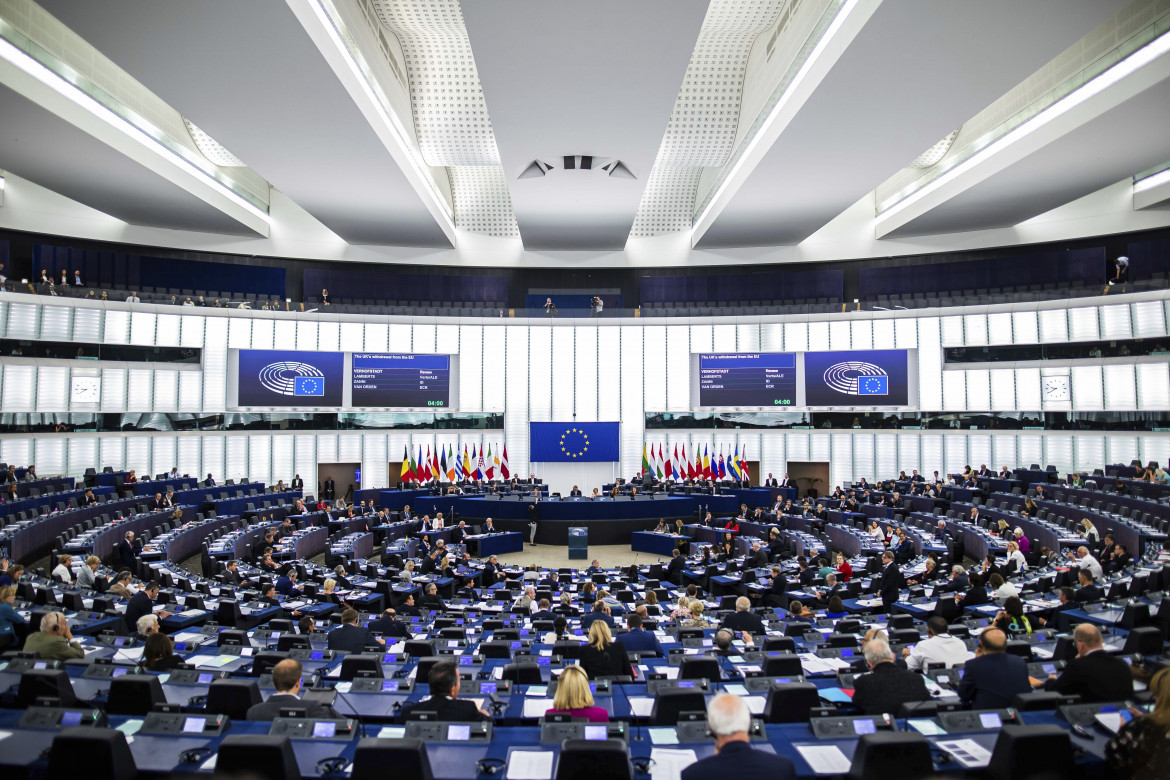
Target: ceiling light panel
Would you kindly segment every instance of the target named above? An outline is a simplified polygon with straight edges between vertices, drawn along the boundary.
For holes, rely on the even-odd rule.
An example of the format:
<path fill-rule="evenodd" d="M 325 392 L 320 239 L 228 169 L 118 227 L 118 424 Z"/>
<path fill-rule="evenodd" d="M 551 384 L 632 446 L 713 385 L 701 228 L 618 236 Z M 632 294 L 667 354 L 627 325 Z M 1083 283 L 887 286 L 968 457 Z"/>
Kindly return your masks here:
<path fill-rule="evenodd" d="M 515 237 L 519 235 L 512 204 L 461 9 L 458 0 L 364 0 L 373 7 L 382 24 L 397 37 L 404 56 L 417 142 L 426 165 L 448 167 L 457 228 L 497 237 Z"/>
<path fill-rule="evenodd" d="M 452 189 L 455 194 L 455 222 L 457 228 L 471 232 L 498 237 L 520 238 L 507 183 L 502 166 L 452 166 L 448 168 Z"/>
<path fill-rule="evenodd" d="M 460 6 L 457 0 L 371 0 L 382 22 L 399 38 L 405 57 L 417 134 L 424 161 L 430 166 L 480 166 L 501 164 Z"/>
<path fill-rule="evenodd" d="M 791 5 L 799 4 L 799 0 L 712 0 L 699 35 L 635 220 L 631 232 L 631 237 L 645 237 L 690 229 L 692 223 L 695 195 L 701 167 L 722 166 L 734 149 L 740 117 L 744 80 L 750 54 L 757 37 L 771 27 Z"/>

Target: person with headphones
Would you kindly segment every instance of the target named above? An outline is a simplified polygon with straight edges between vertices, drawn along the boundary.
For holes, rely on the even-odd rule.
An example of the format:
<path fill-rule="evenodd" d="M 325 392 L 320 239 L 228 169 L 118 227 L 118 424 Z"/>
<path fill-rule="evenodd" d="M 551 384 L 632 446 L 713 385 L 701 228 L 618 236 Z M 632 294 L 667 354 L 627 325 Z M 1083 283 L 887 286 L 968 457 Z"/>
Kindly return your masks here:
<path fill-rule="evenodd" d="M 85 653 L 80 644 L 74 640 L 71 630 L 63 613 L 57 611 L 48 613 L 41 619 L 40 631 L 27 635 L 24 651 L 37 654 L 40 658 L 51 660 L 65 660 L 84 657 Z"/>

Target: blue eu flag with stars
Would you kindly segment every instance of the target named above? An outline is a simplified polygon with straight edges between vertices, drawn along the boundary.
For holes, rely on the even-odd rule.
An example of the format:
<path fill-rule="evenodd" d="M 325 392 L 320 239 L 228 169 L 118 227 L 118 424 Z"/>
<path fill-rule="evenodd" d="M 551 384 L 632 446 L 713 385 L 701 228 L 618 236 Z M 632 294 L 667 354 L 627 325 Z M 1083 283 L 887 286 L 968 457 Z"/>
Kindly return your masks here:
<path fill-rule="evenodd" d="M 593 423 L 563 422 L 537 423 L 533 421 L 530 425 L 530 460 L 534 462 L 613 462 L 619 459 L 618 437 L 619 423 L 615 422 Z"/>
<path fill-rule="evenodd" d="M 324 396 L 324 377 L 302 377 L 295 377 L 294 395 L 299 396 Z"/>

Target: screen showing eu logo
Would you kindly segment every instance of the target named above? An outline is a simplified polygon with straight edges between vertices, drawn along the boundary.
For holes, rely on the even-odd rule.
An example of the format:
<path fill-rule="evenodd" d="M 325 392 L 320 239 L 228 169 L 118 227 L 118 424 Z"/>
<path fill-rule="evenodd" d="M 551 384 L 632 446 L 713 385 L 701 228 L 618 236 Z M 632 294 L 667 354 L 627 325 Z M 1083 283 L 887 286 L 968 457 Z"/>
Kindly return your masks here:
<path fill-rule="evenodd" d="M 318 406 L 340 406 L 342 402 L 344 358 L 343 353 L 313 352 L 295 352 L 264 350 L 241 350 L 238 354 L 238 406 L 288 406 L 295 407 Z"/>
<path fill-rule="evenodd" d="M 904 350 L 882 350 L 877 351 L 823 352 L 804 353 L 806 406 L 908 406 L 908 353 Z"/>

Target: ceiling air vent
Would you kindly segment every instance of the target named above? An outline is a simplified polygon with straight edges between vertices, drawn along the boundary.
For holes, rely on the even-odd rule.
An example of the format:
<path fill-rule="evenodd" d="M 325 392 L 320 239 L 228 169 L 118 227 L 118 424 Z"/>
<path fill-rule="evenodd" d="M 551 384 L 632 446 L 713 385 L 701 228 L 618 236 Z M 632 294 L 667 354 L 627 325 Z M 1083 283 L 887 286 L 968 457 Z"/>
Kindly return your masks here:
<path fill-rule="evenodd" d="M 547 172 L 554 167 L 550 164 L 539 160 L 535 160 L 527 166 L 518 177 L 520 179 L 537 178 L 545 176 Z"/>
<path fill-rule="evenodd" d="M 608 175 L 612 177 L 635 180 L 636 176 L 629 170 L 627 166 L 619 160 L 614 160 L 602 166 L 602 170 L 607 171 Z"/>

